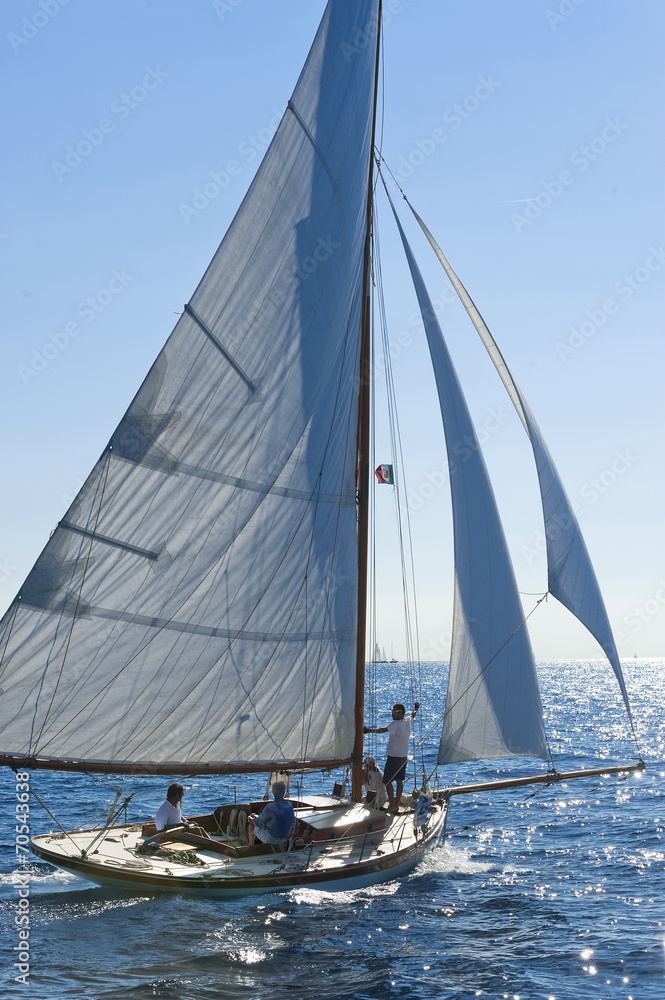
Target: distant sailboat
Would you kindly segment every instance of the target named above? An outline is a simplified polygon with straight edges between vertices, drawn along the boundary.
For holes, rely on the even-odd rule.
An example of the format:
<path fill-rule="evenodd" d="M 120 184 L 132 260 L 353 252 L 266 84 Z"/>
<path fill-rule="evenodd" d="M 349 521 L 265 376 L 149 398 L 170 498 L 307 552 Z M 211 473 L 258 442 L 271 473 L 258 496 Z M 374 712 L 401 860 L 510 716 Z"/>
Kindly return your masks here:
<path fill-rule="evenodd" d="M 244 845 L 235 802 L 197 819 L 205 835 L 179 827 L 159 834 L 153 824 L 119 824 L 115 807 L 102 827 L 33 837 L 33 850 L 41 858 L 99 884 L 227 897 L 284 890 L 296 885 L 345 889 L 395 878 L 410 870 L 444 828 L 450 797 L 478 786 L 441 787 L 440 779 L 423 771 L 414 783 L 415 795 L 395 817 L 362 802 L 370 456 L 369 446 L 372 270 L 374 259 L 375 130 L 381 3 L 330 0 L 285 115 L 231 227 L 124 417 L 0 623 L 0 762 L 15 769 L 27 785 L 30 769 L 179 776 L 350 768 L 349 800 L 302 795 L 294 801 L 297 823 L 282 845 Z M 454 621 L 450 673 L 437 764 L 511 756 L 548 757 L 536 670 L 506 543 L 473 425 L 418 266 L 398 220 L 423 319 L 437 386 L 450 462 L 455 552 Z M 529 407 L 467 292 L 425 229 L 498 369 L 533 446 L 541 491 L 548 549 L 549 589 L 596 636 L 614 668 L 629 713 L 628 698 L 609 622 L 576 519 Z M 639 763 L 561 775 L 551 771 L 495 783 L 494 788 L 639 768 Z M 460 440 L 476 442 L 468 460 L 455 462 Z M 261 810 L 263 802 L 247 802 L 243 811 Z M 386 660 L 377 642 L 374 661 Z"/>
<path fill-rule="evenodd" d="M 386 650 L 382 650 L 378 643 L 376 642 L 373 662 L 378 664 L 382 664 L 387 662 L 385 651 Z"/>

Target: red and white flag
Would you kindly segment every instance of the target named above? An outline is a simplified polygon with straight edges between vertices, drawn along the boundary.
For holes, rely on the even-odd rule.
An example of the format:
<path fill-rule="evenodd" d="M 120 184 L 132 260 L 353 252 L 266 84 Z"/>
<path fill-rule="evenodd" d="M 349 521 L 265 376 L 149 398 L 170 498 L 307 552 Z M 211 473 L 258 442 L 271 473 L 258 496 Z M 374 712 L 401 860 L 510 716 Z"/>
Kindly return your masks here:
<path fill-rule="evenodd" d="M 379 484 L 394 484 L 393 471 L 393 466 L 388 464 L 383 464 L 378 466 L 375 472 Z"/>

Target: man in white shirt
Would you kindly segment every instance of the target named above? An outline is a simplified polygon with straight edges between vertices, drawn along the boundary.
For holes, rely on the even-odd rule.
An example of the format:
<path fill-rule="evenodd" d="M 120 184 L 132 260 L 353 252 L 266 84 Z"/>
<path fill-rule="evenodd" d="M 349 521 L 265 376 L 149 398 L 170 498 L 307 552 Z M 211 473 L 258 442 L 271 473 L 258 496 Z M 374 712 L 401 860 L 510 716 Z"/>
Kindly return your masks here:
<path fill-rule="evenodd" d="M 420 703 L 416 702 L 413 710 L 409 717 L 405 719 L 405 706 L 400 703 L 394 705 L 392 711 L 393 720 L 388 726 L 374 728 L 364 727 L 364 733 L 390 733 L 386 751 L 387 758 L 383 778 L 388 797 L 388 812 L 392 814 L 398 813 L 402 795 L 407 763 L 409 743 L 412 722 L 419 708 Z M 396 792 L 394 795 L 392 784 L 394 780 L 396 785 Z"/>
<path fill-rule="evenodd" d="M 164 831 L 176 826 L 185 826 L 192 833 L 202 836 L 207 836 L 206 832 L 196 824 L 190 824 L 188 820 L 182 816 L 181 807 L 181 801 L 184 794 L 184 787 L 178 783 L 174 783 L 169 786 L 166 799 L 158 809 L 155 820 L 155 824 L 158 832 Z"/>

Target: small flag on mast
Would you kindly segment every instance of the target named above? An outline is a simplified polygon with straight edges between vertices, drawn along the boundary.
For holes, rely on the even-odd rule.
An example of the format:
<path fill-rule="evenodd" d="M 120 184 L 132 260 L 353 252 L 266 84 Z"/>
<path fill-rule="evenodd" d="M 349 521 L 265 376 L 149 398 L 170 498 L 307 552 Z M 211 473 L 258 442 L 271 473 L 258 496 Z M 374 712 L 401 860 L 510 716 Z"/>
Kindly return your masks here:
<path fill-rule="evenodd" d="M 388 464 L 383 464 L 378 466 L 375 472 L 379 484 L 394 484 L 393 471 L 393 466 Z"/>

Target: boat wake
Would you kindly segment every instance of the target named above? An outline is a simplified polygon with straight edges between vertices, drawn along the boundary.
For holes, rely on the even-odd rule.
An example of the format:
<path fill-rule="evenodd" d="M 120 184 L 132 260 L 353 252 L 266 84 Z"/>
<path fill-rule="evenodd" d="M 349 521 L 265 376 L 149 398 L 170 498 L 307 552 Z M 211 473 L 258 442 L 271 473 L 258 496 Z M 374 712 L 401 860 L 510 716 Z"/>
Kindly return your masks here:
<path fill-rule="evenodd" d="M 496 870 L 497 866 L 494 862 L 475 860 L 467 851 L 450 846 L 448 842 L 428 852 L 412 877 L 419 877 L 430 874 L 444 874 L 454 877 L 489 872 Z"/>

